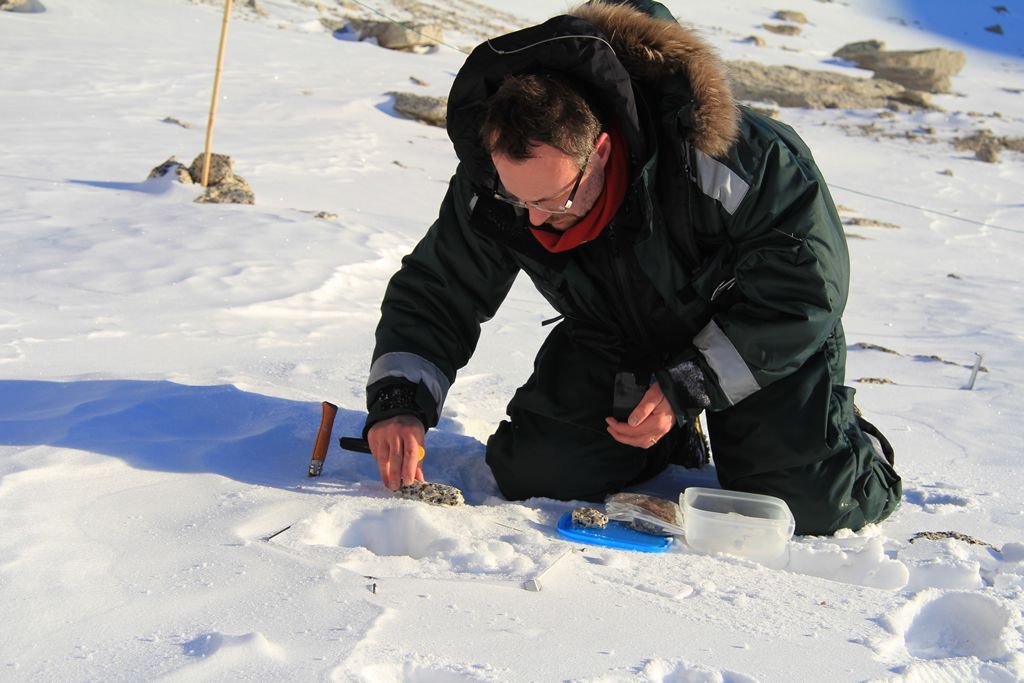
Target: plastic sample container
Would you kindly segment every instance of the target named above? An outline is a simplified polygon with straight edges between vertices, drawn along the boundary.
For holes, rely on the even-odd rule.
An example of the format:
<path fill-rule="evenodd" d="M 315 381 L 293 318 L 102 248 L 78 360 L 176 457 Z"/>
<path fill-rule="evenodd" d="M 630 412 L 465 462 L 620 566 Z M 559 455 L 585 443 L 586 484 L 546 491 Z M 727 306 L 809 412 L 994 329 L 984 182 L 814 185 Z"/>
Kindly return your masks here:
<path fill-rule="evenodd" d="M 682 509 L 686 543 L 695 550 L 708 553 L 719 552 L 739 556 L 770 565 L 785 561 L 788 554 L 787 543 L 794 533 L 795 523 L 793 516 L 785 502 L 778 498 L 765 495 L 690 486 L 680 494 L 680 505 Z"/>

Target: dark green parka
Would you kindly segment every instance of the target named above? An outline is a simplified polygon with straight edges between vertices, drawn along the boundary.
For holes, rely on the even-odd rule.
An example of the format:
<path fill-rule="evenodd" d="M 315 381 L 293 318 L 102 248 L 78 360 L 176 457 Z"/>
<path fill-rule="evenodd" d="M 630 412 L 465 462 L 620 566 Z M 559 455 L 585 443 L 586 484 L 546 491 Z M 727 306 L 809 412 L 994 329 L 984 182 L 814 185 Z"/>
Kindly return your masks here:
<path fill-rule="evenodd" d="M 439 217 L 388 285 L 369 380 L 369 425 L 397 413 L 416 412 L 428 427 L 436 424 L 449 386 L 474 351 L 482 323 L 492 317 L 521 269 L 565 320 L 574 339 L 625 365 L 655 371 L 681 420 L 686 413 L 686 388 L 674 385 L 669 369 L 694 360 L 706 376 L 713 410 L 727 408 L 795 371 L 836 332 L 847 297 L 849 262 L 843 230 L 830 196 L 808 149 L 790 128 L 734 103 L 722 66 L 710 47 L 681 25 L 620 5 L 592 3 L 564 17 L 483 43 L 469 57 L 455 80 L 449 100 L 448 129 L 460 161 Z M 632 181 L 626 202 L 611 225 L 595 241 L 563 254 L 549 254 L 526 229 L 525 217 L 490 198 L 496 174 L 478 136 L 484 101 L 510 73 L 555 71 L 568 76 L 617 119 L 630 151 Z M 402 385 L 415 388 L 415 412 L 387 390 Z"/>

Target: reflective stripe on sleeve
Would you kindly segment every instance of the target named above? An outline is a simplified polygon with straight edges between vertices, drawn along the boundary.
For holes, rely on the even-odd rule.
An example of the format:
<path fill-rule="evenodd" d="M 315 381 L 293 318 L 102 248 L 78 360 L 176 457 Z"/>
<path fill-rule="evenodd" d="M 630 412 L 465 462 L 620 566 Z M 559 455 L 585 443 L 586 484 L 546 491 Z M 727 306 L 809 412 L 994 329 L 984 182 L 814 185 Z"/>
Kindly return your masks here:
<path fill-rule="evenodd" d="M 747 194 L 750 188 L 749 184 L 724 164 L 696 149 L 697 180 L 702 191 L 708 196 L 718 201 L 730 215 L 734 213 Z"/>
<path fill-rule="evenodd" d="M 695 345 L 716 375 L 720 387 L 731 404 L 735 405 L 761 388 L 740 354 L 727 336 L 713 319 L 694 337 Z"/>

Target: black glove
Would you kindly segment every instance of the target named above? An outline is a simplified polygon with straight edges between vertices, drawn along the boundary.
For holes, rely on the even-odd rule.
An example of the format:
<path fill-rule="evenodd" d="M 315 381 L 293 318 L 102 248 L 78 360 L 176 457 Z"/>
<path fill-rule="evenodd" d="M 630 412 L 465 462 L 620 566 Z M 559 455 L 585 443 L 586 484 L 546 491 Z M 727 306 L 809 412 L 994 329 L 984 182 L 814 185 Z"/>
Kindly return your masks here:
<path fill-rule="evenodd" d="M 693 360 L 685 360 L 670 367 L 658 370 L 655 374 L 661 388 L 673 409 L 677 424 L 682 425 L 692 421 L 712 403 L 707 389 L 707 380 L 700 366 Z"/>
<path fill-rule="evenodd" d="M 425 430 L 436 425 L 438 421 L 437 405 L 428 388 L 422 383 L 415 384 L 403 378 L 387 377 L 367 387 L 367 418 L 362 434 L 365 439 L 369 430 L 376 423 L 398 415 L 412 415 L 422 422 Z"/>

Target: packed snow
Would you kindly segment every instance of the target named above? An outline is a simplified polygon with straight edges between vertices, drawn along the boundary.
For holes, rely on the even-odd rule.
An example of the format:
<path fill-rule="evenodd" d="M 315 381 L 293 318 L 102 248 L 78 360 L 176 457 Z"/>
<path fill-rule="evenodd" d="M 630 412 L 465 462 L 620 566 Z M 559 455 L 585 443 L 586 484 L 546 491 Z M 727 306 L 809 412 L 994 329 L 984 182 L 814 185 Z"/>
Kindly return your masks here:
<path fill-rule="evenodd" d="M 967 65 L 933 111 L 779 110 L 811 146 L 844 215 L 869 219 L 848 227 L 854 275 L 845 323 L 850 345 L 848 375 L 862 409 L 892 440 L 906 491 L 901 509 L 881 524 L 831 537 L 795 537 L 779 566 L 693 551 L 680 537 L 666 554 L 647 554 L 568 543 L 554 525 L 574 502 L 502 500 L 483 458 L 484 445 L 516 387 L 526 379 L 553 312 L 521 278 L 449 395 L 441 424 L 427 436 L 426 478 L 462 488 L 468 505 L 436 508 L 387 493 L 369 456 L 330 449 L 321 478 L 306 475 L 323 399 L 340 405 L 334 436 L 359 434 L 365 416 L 363 391 L 380 301 L 387 279 L 432 221 L 456 161 L 444 131 L 396 115 L 390 91 L 445 95 L 490 6 L 520 13 L 509 31 L 565 9 L 564 2 L 454 3 L 465 28 L 424 54 L 394 52 L 323 27 L 315 2 L 259 0 L 263 15 L 241 7 L 231 23 L 214 143 L 255 190 L 255 206 L 195 204 L 201 188 L 145 177 L 172 154 L 187 165 L 203 146 L 222 11 L 219 3 L 181 0 L 44 0 L 45 13 L 0 13 L 0 107 L 0 610 L 0 681 L 272 680 L 441 681 L 1014 681 L 1024 679 L 1024 427 L 1024 293 L 1019 270 L 1024 247 L 1024 154 L 1008 151 L 989 164 L 950 143 L 984 127 L 1001 136 L 1024 136 L 1024 4 L 795 0 L 780 8 L 748 0 L 714 4 L 666 0 L 667 7 L 711 41 L 724 56 L 869 76 L 830 55 L 848 41 L 878 38 L 891 49 L 942 47 L 966 51 Z M 713 466 L 699 471 L 672 468 L 639 490 L 673 499 L 687 486 L 717 486 Z M 798 37 L 766 34 L 763 48 L 744 40 L 782 8 L 803 11 L 810 20 Z M 404 20 L 399 2 L 365 3 Z M 973 390 L 966 389 L 977 353 L 983 363 Z"/>

